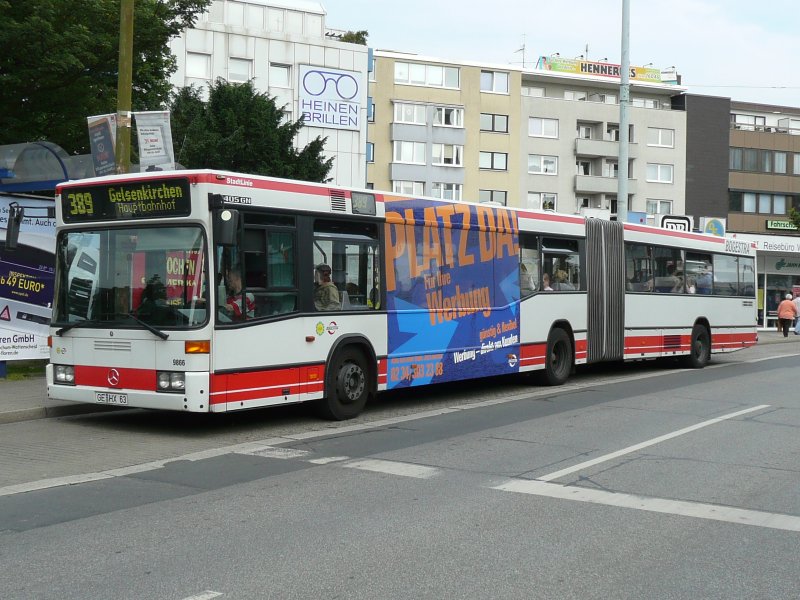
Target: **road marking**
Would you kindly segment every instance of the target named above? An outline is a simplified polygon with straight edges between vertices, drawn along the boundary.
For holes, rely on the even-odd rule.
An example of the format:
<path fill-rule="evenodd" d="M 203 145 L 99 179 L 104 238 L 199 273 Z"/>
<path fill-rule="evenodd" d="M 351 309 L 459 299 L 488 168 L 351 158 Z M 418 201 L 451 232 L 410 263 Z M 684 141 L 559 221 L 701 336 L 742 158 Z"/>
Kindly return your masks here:
<path fill-rule="evenodd" d="M 312 459 L 308 459 L 307 462 L 320 465 L 325 465 L 338 462 L 349 460 L 350 457 L 346 456 L 332 456 L 330 457 L 324 457 Z"/>
<path fill-rule="evenodd" d="M 703 503 L 649 497 L 569 486 L 536 480 L 513 480 L 492 489 L 610 506 L 734 523 L 789 531 L 800 532 L 800 517 Z"/>
<path fill-rule="evenodd" d="M 198 594 L 182 599 L 185 600 L 210 600 L 221 596 L 224 594 L 214 591 L 208 590 Z"/>
<path fill-rule="evenodd" d="M 428 479 L 439 473 L 439 469 L 420 465 L 400 462 L 374 459 L 366 459 L 343 463 L 343 466 L 350 468 L 394 475 L 424 479 Z"/>
<path fill-rule="evenodd" d="M 302 458 L 309 454 L 310 451 L 291 448 L 268 446 L 263 446 L 263 447 L 250 450 L 237 452 L 237 454 L 249 455 L 272 458 L 283 459 L 291 459 Z"/>
<path fill-rule="evenodd" d="M 700 429 L 717 423 L 743 415 L 768 408 L 771 405 L 760 405 L 755 407 L 742 410 L 705 421 L 628 447 L 578 464 L 555 472 L 547 475 L 535 478 L 539 481 L 547 482 L 587 468 L 619 457 Z"/>

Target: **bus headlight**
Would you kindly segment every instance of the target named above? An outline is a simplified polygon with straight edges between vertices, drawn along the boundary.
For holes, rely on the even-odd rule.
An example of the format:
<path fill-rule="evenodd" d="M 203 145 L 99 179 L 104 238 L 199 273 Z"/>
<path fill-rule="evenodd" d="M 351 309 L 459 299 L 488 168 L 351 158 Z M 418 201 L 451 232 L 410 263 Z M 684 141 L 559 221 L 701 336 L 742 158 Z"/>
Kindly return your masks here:
<path fill-rule="evenodd" d="M 54 379 L 55 383 L 69 385 L 74 385 L 75 381 L 74 370 L 74 366 L 68 365 L 54 365 Z"/>
<path fill-rule="evenodd" d="M 159 371 L 157 374 L 157 391 L 166 392 L 183 392 L 185 388 L 185 373 L 181 372 L 175 372 Z"/>

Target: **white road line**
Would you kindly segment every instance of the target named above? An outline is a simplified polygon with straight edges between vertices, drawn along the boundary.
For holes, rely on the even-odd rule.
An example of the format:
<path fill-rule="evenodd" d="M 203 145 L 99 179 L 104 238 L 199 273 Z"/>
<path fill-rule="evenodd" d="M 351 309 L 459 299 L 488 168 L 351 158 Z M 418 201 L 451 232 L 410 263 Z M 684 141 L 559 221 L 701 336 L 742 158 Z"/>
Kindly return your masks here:
<path fill-rule="evenodd" d="M 554 480 L 564 476 L 619 457 L 674 438 L 720 422 L 746 414 L 761 410 L 771 405 L 761 405 L 754 407 L 731 413 L 690 426 L 628 447 L 578 464 L 535 479 L 545 482 Z"/>
<path fill-rule="evenodd" d="M 208 590 L 198 594 L 182 599 L 185 600 L 210 600 L 221 596 L 224 594 L 214 591 Z"/>
<path fill-rule="evenodd" d="M 263 447 L 250 450 L 237 452 L 237 454 L 249 455 L 281 459 L 291 459 L 302 458 L 309 454 L 309 451 L 291 448 L 268 446 L 263 446 Z"/>
<path fill-rule="evenodd" d="M 308 459 L 307 462 L 320 465 L 325 465 L 338 462 L 342 462 L 347 460 L 351 457 L 345 456 L 333 456 L 329 457 L 324 457 L 313 459 Z"/>
<path fill-rule="evenodd" d="M 527 494 L 653 512 L 720 521 L 789 531 L 800 532 L 800 517 L 703 503 L 647 497 L 630 494 L 589 489 L 534 480 L 513 480 L 492 489 Z"/>
<path fill-rule="evenodd" d="M 425 466 L 407 463 L 374 459 L 365 459 L 344 463 L 343 466 L 351 468 L 394 475 L 424 479 L 428 479 L 439 473 L 439 469 Z"/>

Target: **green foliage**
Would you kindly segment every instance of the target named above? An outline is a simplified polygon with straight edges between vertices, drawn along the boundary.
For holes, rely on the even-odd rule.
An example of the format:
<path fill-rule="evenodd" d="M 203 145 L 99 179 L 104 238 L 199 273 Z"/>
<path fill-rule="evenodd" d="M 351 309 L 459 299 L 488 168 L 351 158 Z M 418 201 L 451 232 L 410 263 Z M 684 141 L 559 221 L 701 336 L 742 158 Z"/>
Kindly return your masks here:
<path fill-rule="evenodd" d="M 69 153 L 88 153 L 89 145 L 86 116 L 116 112 L 120 0 L 0 0 L 0 145 L 46 139 L 61 146 Z M 195 21 L 212 0 L 135 0 L 132 105 L 134 110 L 158 110 L 167 103 L 171 88 L 168 77 L 176 70 L 175 58 L 169 52 L 169 40 Z"/>
<path fill-rule="evenodd" d="M 797 211 L 793 206 L 789 212 L 789 216 L 795 226 L 800 230 L 800 211 Z"/>
<path fill-rule="evenodd" d="M 284 122 L 283 111 L 268 94 L 256 92 L 251 82 L 240 84 L 228 83 L 220 78 L 210 88 L 207 102 L 202 99 L 202 90 L 194 87 L 185 87 L 177 90 L 171 104 L 171 121 L 177 161 L 188 168 L 210 168 L 318 182 L 324 182 L 333 164 L 333 158 L 325 159 L 323 152 L 326 138 L 317 137 L 301 150 L 297 150 L 293 143 L 304 121 Z"/>
<path fill-rule="evenodd" d="M 339 39 L 339 41 L 350 43 L 367 46 L 368 31 L 364 30 L 359 31 L 348 31 L 342 35 Z"/>

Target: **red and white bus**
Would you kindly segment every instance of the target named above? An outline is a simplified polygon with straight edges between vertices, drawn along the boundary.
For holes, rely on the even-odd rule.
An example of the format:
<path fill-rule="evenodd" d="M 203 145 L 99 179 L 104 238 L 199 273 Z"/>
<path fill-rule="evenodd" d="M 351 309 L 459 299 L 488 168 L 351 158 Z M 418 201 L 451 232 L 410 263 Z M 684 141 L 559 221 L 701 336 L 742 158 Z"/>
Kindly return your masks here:
<path fill-rule="evenodd" d="M 51 364 L 47 367 L 48 395 L 54 399 L 195 412 L 221 412 L 314 400 L 329 419 L 356 417 L 369 397 L 382 390 L 539 370 L 546 384 L 564 383 L 576 364 L 680 356 L 690 367 L 704 367 L 712 353 L 738 350 L 756 344 L 755 251 L 750 244 L 724 238 L 533 210 L 515 210 L 498 205 L 454 202 L 214 171 L 182 171 L 98 178 L 61 184 L 57 191 L 56 287 L 51 332 Z"/>

